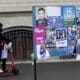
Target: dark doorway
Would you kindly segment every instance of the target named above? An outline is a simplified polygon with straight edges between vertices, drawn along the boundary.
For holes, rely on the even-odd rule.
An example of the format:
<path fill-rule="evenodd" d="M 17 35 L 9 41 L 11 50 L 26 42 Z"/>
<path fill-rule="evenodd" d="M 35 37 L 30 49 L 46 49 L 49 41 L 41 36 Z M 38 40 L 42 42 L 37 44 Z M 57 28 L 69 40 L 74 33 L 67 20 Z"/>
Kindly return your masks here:
<path fill-rule="evenodd" d="M 15 27 L 12 29 L 13 28 L 9 29 L 9 28 L 5 30 L 3 31 L 5 32 L 3 32 L 6 37 L 12 40 L 13 44 L 13 47 L 14 51 L 13 55 L 15 59 L 24 59 L 28 60 L 31 59 L 31 55 L 33 48 L 33 33 L 32 28 L 30 28 L 24 27 L 26 28 L 22 27 L 21 28 L 19 27 L 20 28 L 16 27 L 18 28 Z"/>

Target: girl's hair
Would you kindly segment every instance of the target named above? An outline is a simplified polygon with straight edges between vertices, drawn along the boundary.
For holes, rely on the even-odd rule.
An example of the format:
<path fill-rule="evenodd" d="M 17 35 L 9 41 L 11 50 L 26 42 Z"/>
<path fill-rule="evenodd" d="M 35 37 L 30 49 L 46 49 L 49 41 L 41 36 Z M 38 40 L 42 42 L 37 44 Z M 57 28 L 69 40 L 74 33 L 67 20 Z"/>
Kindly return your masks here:
<path fill-rule="evenodd" d="M 2 28 L 3 24 L 1 22 L 0 24 L 0 34 L 2 32 Z"/>

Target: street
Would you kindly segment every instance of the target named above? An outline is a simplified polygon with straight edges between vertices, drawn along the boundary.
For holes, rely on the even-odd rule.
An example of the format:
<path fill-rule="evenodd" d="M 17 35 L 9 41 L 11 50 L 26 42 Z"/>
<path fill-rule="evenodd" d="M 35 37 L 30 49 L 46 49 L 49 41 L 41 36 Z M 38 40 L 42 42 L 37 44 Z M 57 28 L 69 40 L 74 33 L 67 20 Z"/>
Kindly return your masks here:
<path fill-rule="evenodd" d="M 19 75 L 14 76 L 10 75 L 12 76 L 8 76 L 0 77 L 0 80 L 33 80 L 33 68 L 31 64 L 17 64 L 16 66 L 19 70 L 20 71 Z"/>
<path fill-rule="evenodd" d="M 52 63 L 38 63 L 37 66 L 37 80 L 78 80 L 80 76 L 80 62 L 57 62 L 59 63 L 55 62 L 56 63 L 50 62 Z M 0 80 L 34 80 L 34 65 L 33 67 L 31 63 L 26 63 L 24 64 L 17 64 L 16 67 L 20 70 L 20 74 L 17 76 L 12 76 L 0 77 Z"/>

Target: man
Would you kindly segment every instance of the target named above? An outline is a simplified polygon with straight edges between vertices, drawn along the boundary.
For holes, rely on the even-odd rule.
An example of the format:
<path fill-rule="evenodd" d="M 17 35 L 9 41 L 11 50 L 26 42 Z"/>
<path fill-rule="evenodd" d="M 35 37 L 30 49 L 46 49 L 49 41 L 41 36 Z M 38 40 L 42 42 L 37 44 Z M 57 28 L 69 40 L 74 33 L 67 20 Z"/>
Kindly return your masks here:
<path fill-rule="evenodd" d="M 80 26 L 80 13 L 79 13 L 76 18 L 77 26 Z"/>
<path fill-rule="evenodd" d="M 41 26 L 47 26 L 47 19 L 45 17 L 45 9 L 43 8 L 39 8 L 38 11 L 38 20 L 36 21 L 36 25 L 39 26 L 43 25 Z"/>
<path fill-rule="evenodd" d="M 60 30 L 56 30 L 56 39 L 60 39 Z"/>

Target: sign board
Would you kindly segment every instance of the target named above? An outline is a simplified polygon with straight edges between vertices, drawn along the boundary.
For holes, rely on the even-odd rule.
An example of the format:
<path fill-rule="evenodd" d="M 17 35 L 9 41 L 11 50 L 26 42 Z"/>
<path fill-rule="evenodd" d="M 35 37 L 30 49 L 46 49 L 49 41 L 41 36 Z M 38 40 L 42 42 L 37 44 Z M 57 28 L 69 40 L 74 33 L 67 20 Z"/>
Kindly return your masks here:
<path fill-rule="evenodd" d="M 35 58 L 39 58 L 37 59 L 42 60 L 48 59 L 52 57 L 55 58 L 53 57 L 57 57 L 59 58 L 63 56 L 68 56 L 73 55 L 80 54 L 80 34 L 79 36 L 80 30 L 80 7 L 78 6 L 33 6 L 32 10 L 33 12 L 33 38 L 34 52 Z"/>

